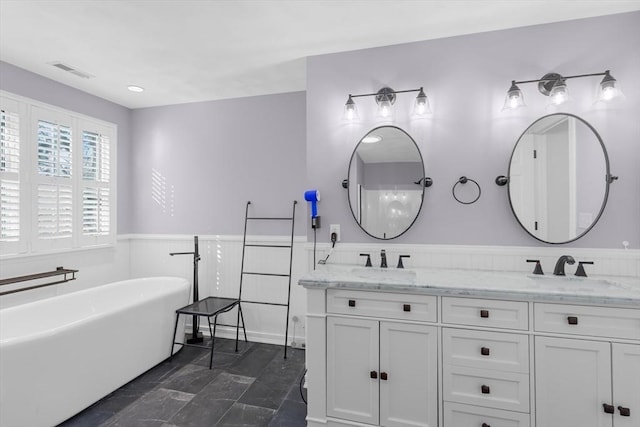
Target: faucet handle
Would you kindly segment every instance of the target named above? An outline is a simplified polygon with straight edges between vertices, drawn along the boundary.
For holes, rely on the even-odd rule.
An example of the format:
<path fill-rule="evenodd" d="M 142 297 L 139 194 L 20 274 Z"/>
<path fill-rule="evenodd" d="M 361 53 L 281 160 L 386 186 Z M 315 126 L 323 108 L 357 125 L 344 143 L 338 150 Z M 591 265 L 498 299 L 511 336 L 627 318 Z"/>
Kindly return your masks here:
<path fill-rule="evenodd" d="M 398 261 L 397 268 L 402 269 L 400 268 L 404 268 L 403 262 L 402 259 L 405 258 L 410 258 L 410 255 L 399 255 Z"/>
<path fill-rule="evenodd" d="M 575 276 L 582 277 L 587 277 L 587 275 L 583 266 L 584 264 L 588 264 L 591 265 L 595 263 L 592 261 L 580 261 L 579 260 L 577 269 L 575 273 Z"/>
<path fill-rule="evenodd" d="M 536 263 L 535 267 L 534 268 L 533 274 L 538 275 L 542 275 L 544 274 L 540 263 L 540 260 L 527 259 L 526 262 L 531 263 Z"/>
<path fill-rule="evenodd" d="M 364 257 L 365 255 L 367 258 L 365 266 L 368 267 L 372 267 L 371 258 L 370 259 L 370 254 L 362 254 L 361 252 L 360 256 Z"/>

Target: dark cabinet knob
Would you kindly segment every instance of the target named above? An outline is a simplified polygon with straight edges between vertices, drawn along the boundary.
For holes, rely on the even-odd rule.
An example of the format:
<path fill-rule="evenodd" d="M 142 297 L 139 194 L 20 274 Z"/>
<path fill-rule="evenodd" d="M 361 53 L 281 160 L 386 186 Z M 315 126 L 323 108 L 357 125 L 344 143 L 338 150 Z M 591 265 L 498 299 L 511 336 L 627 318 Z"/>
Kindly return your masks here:
<path fill-rule="evenodd" d="M 404 304 L 403 307 L 403 311 L 406 312 L 410 312 L 411 310 L 411 305 L 409 304 Z"/>
<path fill-rule="evenodd" d="M 621 416 L 626 416 L 626 417 L 630 416 L 630 408 L 619 406 L 617 407 Z"/>
<path fill-rule="evenodd" d="M 615 411 L 614 406 L 609 404 L 604 403 L 603 405 L 603 409 L 605 413 L 609 414 L 613 414 Z"/>
<path fill-rule="evenodd" d="M 354 300 L 348 300 L 348 306 L 351 307 L 355 307 L 356 305 L 356 301 Z"/>
<path fill-rule="evenodd" d="M 490 394 L 490 387 L 486 385 L 482 385 L 481 388 L 481 393 L 484 394 Z"/>
<path fill-rule="evenodd" d="M 488 424 L 483 422 L 481 426 L 482 427 L 492 427 Z"/>
<path fill-rule="evenodd" d="M 373 379 L 377 379 L 378 377 L 377 371 L 371 371 L 370 374 L 370 378 Z"/>
<path fill-rule="evenodd" d="M 481 347 L 481 355 L 485 356 L 489 356 L 490 354 L 490 349 L 486 347 Z"/>
<path fill-rule="evenodd" d="M 480 310 L 480 317 L 483 318 L 488 318 L 489 316 L 489 310 Z"/>
<path fill-rule="evenodd" d="M 388 378 L 388 374 L 385 372 L 381 372 L 380 375 L 381 380 L 385 380 L 385 382 Z"/>
<path fill-rule="evenodd" d="M 567 319 L 568 324 L 571 325 L 577 325 L 578 323 L 578 318 L 575 316 L 568 316 Z"/>

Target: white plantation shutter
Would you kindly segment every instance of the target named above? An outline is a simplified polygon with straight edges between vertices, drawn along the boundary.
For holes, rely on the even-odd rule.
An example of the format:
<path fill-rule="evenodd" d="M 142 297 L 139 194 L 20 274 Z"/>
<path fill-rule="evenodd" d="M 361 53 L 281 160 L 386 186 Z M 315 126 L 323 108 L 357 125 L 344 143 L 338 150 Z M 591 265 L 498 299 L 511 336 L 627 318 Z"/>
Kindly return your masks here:
<path fill-rule="evenodd" d="M 82 130 L 82 232 L 84 244 L 94 244 L 99 243 L 106 237 L 112 235 L 112 221 L 113 207 L 111 201 L 111 160 L 111 129 L 88 122 L 80 124 Z"/>
<path fill-rule="evenodd" d="M 20 116 L 18 101 L 2 97 L 0 101 L 0 243 L 1 253 L 8 252 L 18 252 L 22 249 L 24 240 L 21 215 L 21 202 L 20 161 L 21 157 Z"/>
<path fill-rule="evenodd" d="M 32 108 L 35 134 L 36 160 L 35 180 L 33 190 L 35 221 L 32 232 L 32 240 L 34 249 L 38 251 L 66 249 L 73 247 L 74 202 L 73 157 L 75 146 L 72 117 L 48 109 Z"/>

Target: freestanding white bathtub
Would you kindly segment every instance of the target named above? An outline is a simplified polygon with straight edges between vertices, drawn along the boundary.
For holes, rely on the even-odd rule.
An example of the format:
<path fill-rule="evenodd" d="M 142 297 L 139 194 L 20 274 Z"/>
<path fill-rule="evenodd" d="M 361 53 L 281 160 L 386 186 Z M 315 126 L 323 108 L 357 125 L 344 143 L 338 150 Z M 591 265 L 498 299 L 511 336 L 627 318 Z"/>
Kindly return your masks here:
<path fill-rule="evenodd" d="M 67 419 L 169 357 L 175 319 L 175 310 L 189 303 L 190 287 L 186 278 L 158 277 L 123 281 L 0 310 L 0 427 L 35 426 L 51 427 Z"/>

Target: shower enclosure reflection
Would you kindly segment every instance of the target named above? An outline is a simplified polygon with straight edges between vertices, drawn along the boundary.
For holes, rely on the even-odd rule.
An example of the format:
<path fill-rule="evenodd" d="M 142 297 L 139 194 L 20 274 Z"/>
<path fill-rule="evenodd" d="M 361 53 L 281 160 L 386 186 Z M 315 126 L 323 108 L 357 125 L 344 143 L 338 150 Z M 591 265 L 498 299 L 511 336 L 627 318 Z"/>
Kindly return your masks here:
<path fill-rule="evenodd" d="M 402 129 L 392 126 L 382 126 L 372 130 L 360 140 L 351 157 L 348 176 L 348 199 L 352 213 L 357 223 L 367 234 L 379 239 L 392 239 L 401 235 L 409 229 L 417 217 L 423 203 L 424 187 L 424 166 L 422 157 L 414 140 Z"/>

